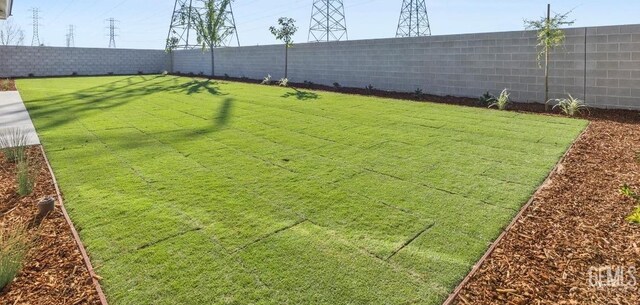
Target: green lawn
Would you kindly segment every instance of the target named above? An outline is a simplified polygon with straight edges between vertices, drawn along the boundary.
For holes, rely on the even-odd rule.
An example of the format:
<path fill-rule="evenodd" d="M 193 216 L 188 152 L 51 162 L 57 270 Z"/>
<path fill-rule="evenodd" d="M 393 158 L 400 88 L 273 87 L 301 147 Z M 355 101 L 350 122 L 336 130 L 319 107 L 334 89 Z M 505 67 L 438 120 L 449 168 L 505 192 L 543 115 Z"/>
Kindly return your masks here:
<path fill-rule="evenodd" d="M 403 101 L 228 82 L 212 82 L 167 76 L 64 78 L 19 80 L 18 85 L 64 192 L 67 206 L 102 280 L 108 299 L 113 304 L 438 304 L 449 294 L 527 200 L 585 125 L 586 121 L 436 104 Z"/>

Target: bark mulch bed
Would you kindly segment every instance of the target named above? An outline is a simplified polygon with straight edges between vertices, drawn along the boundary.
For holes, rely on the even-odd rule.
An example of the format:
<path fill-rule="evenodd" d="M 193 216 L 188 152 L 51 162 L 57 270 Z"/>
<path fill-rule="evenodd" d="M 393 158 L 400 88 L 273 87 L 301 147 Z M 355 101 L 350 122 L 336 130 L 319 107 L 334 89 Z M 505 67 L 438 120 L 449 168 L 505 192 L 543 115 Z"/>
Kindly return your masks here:
<path fill-rule="evenodd" d="M 17 90 L 15 84 L 14 80 L 10 79 L 0 79 L 0 91 L 13 91 Z"/>
<path fill-rule="evenodd" d="M 42 220 L 39 226 L 34 226 L 34 219 L 38 211 L 37 204 L 43 197 L 50 196 L 56 198 L 56 190 L 50 173 L 39 146 L 35 146 L 28 149 L 28 156 L 31 164 L 36 164 L 40 167 L 33 194 L 23 198 L 17 195 L 15 174 L 16 165 L 9 163 L 0 152 L 0 227 L 9 228 L 21 226 L 29 227 L 28 233 L 33 237 L 34 241 L 24 265 L 17 278 L 0 293 L 0 304 L 101 304 L 98 293 L 78 247 L 71 232 L 71 228 L 66 221 L 58 201 L 54 210 Z"/>
<path fill-rule="evenodd" d="M 633 210 L 636 203 L 620 194 L 619 189 L 624 183 L 640 190 L 640 113 L 628 111 L 612 111 L 598 110 L 593 113 L 590 126 L 576 142 L 547 182 L 534 196 L 531 204 L 497 244 L 494 250 L 462 287 L 456 298 L 452 299 L 453 304 L 640 304 L 640 226 L 628 223 L 625 219 Z M 602 272 L 601 283 L 608 284 L 607 265 L 615 272 L 619 269 L 623 272 L 623 284 L 616 287 L 592 287 L 592 283 L 598 283 L 596 268 Z"/>

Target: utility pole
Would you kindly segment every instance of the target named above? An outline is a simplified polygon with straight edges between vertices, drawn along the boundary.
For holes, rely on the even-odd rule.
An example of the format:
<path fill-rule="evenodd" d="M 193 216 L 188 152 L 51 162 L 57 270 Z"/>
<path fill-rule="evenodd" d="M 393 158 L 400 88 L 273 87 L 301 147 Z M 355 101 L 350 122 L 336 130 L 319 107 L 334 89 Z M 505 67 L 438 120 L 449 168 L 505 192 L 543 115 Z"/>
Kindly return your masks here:
<path fill-rule="evenodd" d="M 308 37 L 308 42 L 339 41 L 343 39 L 348 40 L 348 35 L 343 0 L 314 0 L 312 8 L 310 27 Z"/>
<path fill-rule="evenodd" d="M 425 0 L 403 0 L 401 11 L 396 34 L 396 37 L 408 37 L 431 36 L 431 29 Z"/>
<path fill-rule="evenodd" d="M 40 16 L 39 17 L 40 9 L 38 8 L 33 8 L 30 10 L 32 13 L 32 28 L 33 26 L 32 35 L 32 42 L 31 46 L 39 46 L 41 45 L 39 36 Z"/>
<path fill-rule="evenodd" d="M 109 38 L 110 36 L 109 44 L 109 48 L 116 48 L 116 44 L 115 37 L 117 37 L 116 31 L 118 28 L 117 29 L 116 24 L 118 21 L 113 18 L 105 19 L 107 20 L 105 21 L 109 23 L 108 27 L 109 31 Z"/>
<path fill-rule="evenodd" d="M 191 18 L 194 13 L 201 13 L 205 8 L 205 2 L 201 0 L 176 0 L 175 2 L 169 30 L 167 37 L 166 46 L 166 50 L 175 49 L 193 49 L 202 46 L 197 41 L 197 34 L 195 31 L 194 20 Z M 220 28 L 221 41 L 221 45 L 215 47 L 226 46 L 230 46 L 234 44 L 240 45 L 239 37 L 238 35 L 231 3 L 230 2 L 224 14 L 223 24 Z M 215 1 L 214 5 L 218 11 L 221 1 Z"/>
<path fill-rule="evenodd" d="M 68 33 L 66 35 L 66 46 L 69 47 L 75 47 L 74 36 L 74 25 L 69 25 L 68 29 Z"/>

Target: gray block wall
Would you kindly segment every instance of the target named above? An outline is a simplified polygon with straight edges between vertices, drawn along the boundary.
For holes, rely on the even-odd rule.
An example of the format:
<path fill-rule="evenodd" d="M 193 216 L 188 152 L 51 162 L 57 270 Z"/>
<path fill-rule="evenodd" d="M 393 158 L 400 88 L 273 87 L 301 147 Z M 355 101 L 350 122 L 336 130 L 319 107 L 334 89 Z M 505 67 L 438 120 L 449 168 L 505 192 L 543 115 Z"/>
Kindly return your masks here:
<path fill-rule="evenodd" d="M 104 49 L 94 48 L 32 47 L 28 46 L 0 46 L 0 77 L 24 77 L 30 74 L 37 76 L 68 76 L 75 72 L 79 75 L 105 75 L 110 73 L 117 74 L 136 74 L 140 71 L 147 73 L 159 73 L 171 70 L 171 57 L 165 52 L 161 50 Z"/>
<path fill-rule="evenodd" d="M 429 94 L 476 97 L 488 90 L 497 95 L 504 88 L 511 90 L 513 99 L 522 102 L 544 102 L 544 72 L 537 63 L 536 33 L 531 31 L 509 32 L 366 40 L 320 43 L 309 43 L 297 44 L 289 50 L 289 80 L 296 82 L 310 81 L 331 86 L 335 82 L 351 87 L 364 87 L 370 84 L 379 89 L 412 92 L 418 88 Z M 550 88 L 551 98 L 565 97 L 569 92 L 575 97 L 586 99 L 588 104 L 595 107 L 640 109 L 640 25 L 617 26 L 568 29 L 566 44 L 553 52 L 550 73 Z M 275 80 L 284 76 L 284 47 L 280 45 L 215 49 L 217 77 L 226 74 L 235 77 L 246 77 L 260 79 L 270 73 Z M 173 52 L 173 71 L 211 74 L 210 53 L 199 50 Z"/>

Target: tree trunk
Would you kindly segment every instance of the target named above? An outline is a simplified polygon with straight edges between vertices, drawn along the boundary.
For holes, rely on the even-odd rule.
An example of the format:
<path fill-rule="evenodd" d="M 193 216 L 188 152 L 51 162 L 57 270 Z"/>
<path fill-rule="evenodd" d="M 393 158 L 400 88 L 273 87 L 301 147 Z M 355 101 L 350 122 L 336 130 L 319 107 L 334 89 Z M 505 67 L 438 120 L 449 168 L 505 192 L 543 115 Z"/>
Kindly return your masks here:
<path fill-rule="evenodd" d="M 548 106 L 549 96 L 549 62 L 550 58 L 549 49 L 547 49 L 545 53 L 545 102 L 545 110 L 548 110 L 549 104 Z"/>
<path fill-rule="evenodd" d="M 284 78 L 288 78 L 288 48 L 289 48 L 285 43 L 285 73 Z"/>
<path fill-rule="evenodd" d="M 214 50 L 214 46 L 210 47 L 211 57 L 211 76 L 214 77 L 215 77 L 215 65 Z"/>
<path fill-rule="evenodd" d="M 548 106 L 549 96 L 549 69 L 550 53 L 549 43 L 548 41 L 545 44 L 545 111 L 548 111 L 549 105 Z M 548 34 L 550 30 L 551 8 L 551 4 L 548 4 L 547 9 L 547 13 L 546 24 L 547 32 Z M 547 37 L 547 41 L 549 38 L 550 37 Z"/>

